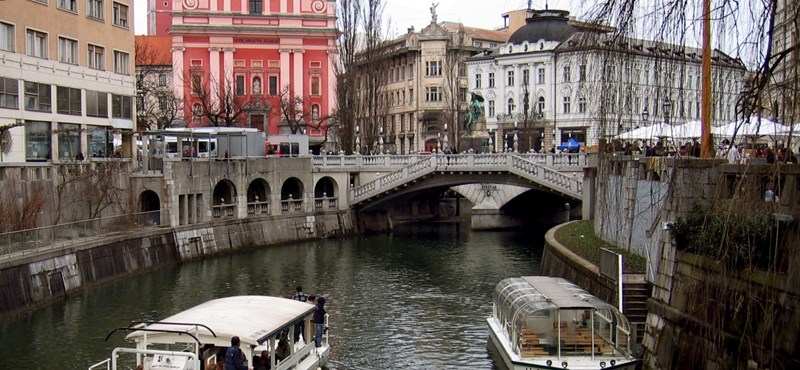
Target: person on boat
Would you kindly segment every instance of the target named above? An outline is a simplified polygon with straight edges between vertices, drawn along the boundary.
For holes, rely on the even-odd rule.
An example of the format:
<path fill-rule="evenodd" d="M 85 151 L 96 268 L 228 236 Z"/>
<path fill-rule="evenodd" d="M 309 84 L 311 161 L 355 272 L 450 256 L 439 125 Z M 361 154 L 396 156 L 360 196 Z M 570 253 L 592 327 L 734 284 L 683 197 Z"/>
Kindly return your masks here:
<path fill-rule="evenodd" d="M 282 337 L 279 341 L 275 351 L 276 360 L 281 361 L 285 360 L 290 354 L 290 350 L 288 340 L 284 337 Z"/>
<path fill-rule="evenodd" d="M 231 346 L 227 350 L 225 355 L 224 368 L 226 370 L 248 370 L 244 363 L 244 355 L 240 348 L 240 338 L 237 336 L 233 336 L 231 339 Z"/>
<path fill-rule="evenodd" d="M 316 309 L 313 315 L 313 319 L 315 326 L 315 346 L 320 347 L 322 346 L 321 342 L 322 338 L 325 328 L 324 329 L 326 311 L 324 307 L 326 300 L 324 297 L 318 297 L 316 301 Z"/>
<path fill-rule="evenodd" d="M 293 299 L 303 302 L 307 302 L 309 297 L 308 295 L 303 292 L 302 286 L 298 285 L 296 288 L 296 293 Z M 300 340 L 300 336 L 304 331 L 304 321 L 300 321 L 295 325 L 294 332 L 294 341 L 295 343 Z"/>
<path fill-rule="evenodd" d="M 254 363 L 257 366 L 253 369 L 255 370 L 269 370 L 271 367 L 268 351 L 264 350 L 261 353 L 260 357 L 257 357 L 257 363 L 255 360 Z"/>

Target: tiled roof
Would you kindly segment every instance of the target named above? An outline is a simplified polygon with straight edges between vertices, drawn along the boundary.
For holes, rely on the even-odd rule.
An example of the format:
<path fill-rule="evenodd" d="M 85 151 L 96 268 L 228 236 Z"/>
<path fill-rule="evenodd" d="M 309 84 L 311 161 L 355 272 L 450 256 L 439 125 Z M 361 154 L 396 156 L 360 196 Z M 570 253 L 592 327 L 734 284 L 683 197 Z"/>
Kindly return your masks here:
<path fill-rule="evenodd" d="M 503 31 L 490 30 L 467 26 L 463 26 L 464 31 L 471 36 L 474 40 L 483 41 L 492 41 L 500 43 L 504 43 L 508 41 L 510 33 Z M 449 22 L 442 22 L 441 25 L 449 31 L 452 32 L 457 32 L 463 25 L 459 23 Z"/>
<path fill-rule="evenodd" d="M 137 35 L 135 38 L 135 47 L 136 53 L 135 62 L 137 66 L 172 66 L 171 36 L 153 36 Z"/>

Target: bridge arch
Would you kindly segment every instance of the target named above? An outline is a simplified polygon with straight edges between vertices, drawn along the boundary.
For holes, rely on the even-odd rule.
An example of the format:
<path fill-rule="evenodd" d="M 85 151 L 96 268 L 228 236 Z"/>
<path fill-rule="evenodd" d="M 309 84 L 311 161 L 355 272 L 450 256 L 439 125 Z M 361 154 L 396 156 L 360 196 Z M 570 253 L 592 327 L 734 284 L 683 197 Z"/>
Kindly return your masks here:
<path fill-rule="evenodd" d="M 237 193 L 235 185 L 229 180 L 223 179 L 216 184 L 213 190 L 212 203 L 212 217 L 217 218 L 226 218 L 235 217 L 236 214 L 237 200 L 236 201 Z"/>
<path fill-rule="evenodd" d="M 321 198 L 330 197 L 337 198 L 339 195 L 339 188 L 337 183 L 332 177 L 326 176 L 319 179 L 316 184 L 314 191 L 314 198 Z"/>
<path fill-rule="evenodd" d="M 270 205 L 271 190 L 268 182 L 261 178 L 253 179 L 248 186 L 247 193 L 247 207 L 248 215 L 259 214 L 269 214 L 270 210 L 269 203 Z"/>

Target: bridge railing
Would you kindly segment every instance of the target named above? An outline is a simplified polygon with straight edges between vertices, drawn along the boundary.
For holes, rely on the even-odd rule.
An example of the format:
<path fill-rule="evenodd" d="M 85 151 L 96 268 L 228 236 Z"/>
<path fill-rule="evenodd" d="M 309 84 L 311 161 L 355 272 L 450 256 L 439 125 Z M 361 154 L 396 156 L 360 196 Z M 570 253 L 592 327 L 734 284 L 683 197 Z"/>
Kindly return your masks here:
<path fill-rule="evenodd" d="M 526 173 L 530 175 L 541 179 L 546 183 L 554 185 L 559 189 L 567 192 L 574 196 L 580 196 L 582 193 L 582 180 L 537 164 L 519 157 L 511 157 L 511 166 L 512 168 Z"/>
<path fill-rule="evenodd" d="M 587 153 L 556 153 L 532 154 L 524 153 L 520 154 L 514 153 L 499 153 L 495 154 L 455 154 L 407 155 L 329 155 L 312 157 L 312 163 L 314 167 L 332 169 L 347 167 L 364 169 L 371 168 L 401 168 L 432 157 L 455 158 L 456 163 L 465 164 L 471 158 L 477 159 L 475 163 L 494 163 L 498 161 L 507 161 L 511 156 L 519 157 L 543 166 L 561 168 L 572 168 L 578 170 L 588 165 Z"/>
<path fill-rule="evenodd" d="M 436 167 L 436 159 L 441 156 L 420 156 L 420 160 L 398 170 L 385 175 L 381 176 L 374 180 L 357 187 L 351 189 L 351 200 L 368 194 L 382 188 L 407 181 L 412 178 L 418 177 L 420 173 L 427 172 L 426 170 Z"/>

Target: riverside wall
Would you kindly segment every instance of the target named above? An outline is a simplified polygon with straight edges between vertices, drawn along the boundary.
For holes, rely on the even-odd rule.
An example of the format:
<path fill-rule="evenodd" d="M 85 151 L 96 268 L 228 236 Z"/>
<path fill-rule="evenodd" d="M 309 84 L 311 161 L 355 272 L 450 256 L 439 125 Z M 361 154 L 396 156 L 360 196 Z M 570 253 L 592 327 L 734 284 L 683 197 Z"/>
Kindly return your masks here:
<path fill-rule="evenodd" d="M 191 260 L 204 258 L 285 243 L 352 234 L 356 231 L 354 227 L 354 216 L 349 210 L 322 213 L 226 220 L 176 227 L 160 227 L 138 230 L 133 233 L 117 233 L 94 238 L 87 238 L 84 243 L 61 247 L 57 245 L 7 256 L 0 260 L 0 317 L 8 318 L 67 297 L 95 285 L 114 279 Z"/>

